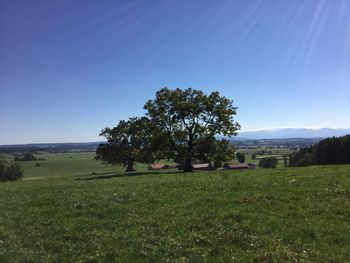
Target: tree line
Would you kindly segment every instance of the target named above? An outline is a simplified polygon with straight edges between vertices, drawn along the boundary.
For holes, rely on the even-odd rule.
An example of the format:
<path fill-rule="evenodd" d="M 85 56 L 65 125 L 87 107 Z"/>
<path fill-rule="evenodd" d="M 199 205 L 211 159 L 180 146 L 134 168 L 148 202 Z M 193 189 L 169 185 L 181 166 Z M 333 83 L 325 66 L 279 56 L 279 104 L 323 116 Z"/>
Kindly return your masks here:
<path fill-rule="evenodd" d="M 289 166 L 304 166 L 313 165 L 336 164 L 350 164 L 350 135 L 346 135 L 348 136 L 327 138 L 312 146 L 303 148 L 293 154 L 289 158 Z"/>
<path fill-rule="evenodd" d="M 216 139 L 216 135 L 229 136 L 236 136 L 240 126 L 234 119 L 237 110 L 232 101 L 221 95 L 216 91 L 209 94 L 190 88 L 183 90 L 178 88 L 174 90 L 163 88 L 156 92 L 155 98 L 146 102 L 144 106 L 146 112 L 145 116 L 128 118 L 128 120 L 121 120 L 116 127 L 103 129 L 100 135 L 106 138 L 107 142 L 99 145 L 96 152 L 96 158 L 110 164 L 121 164 L 125 166 L 127 171 L 134 171 L 134 162 L 153 163 L 162 159 L 172 159 L 180 163 L 185 173 L 193 170 L 192 164 L 194 161 L 211 162 L 217 167 L 222 165 L 224 161 L 231 160 L 234 156 L 234 149 L 227 139 Z"/>

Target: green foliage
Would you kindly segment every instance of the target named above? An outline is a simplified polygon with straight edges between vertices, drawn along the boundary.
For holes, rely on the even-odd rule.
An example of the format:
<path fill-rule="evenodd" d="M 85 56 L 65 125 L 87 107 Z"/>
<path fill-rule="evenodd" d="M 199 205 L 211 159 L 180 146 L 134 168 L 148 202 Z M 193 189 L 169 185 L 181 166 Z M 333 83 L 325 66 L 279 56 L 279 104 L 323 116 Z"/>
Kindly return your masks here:
<path fill-rule="evenodd" d="M 192 167 L 191 162 L 206 155 L 210 155 L 209 151 L 216 146 L 209 145 L 216 141 L 214 136 L 219 134 L 227 136 L 236 135 L 236 131 L 240 128 L 239 124 L 233 120 L 233 116 L 236 115 L 237 108 L 233 106 L 232 101 L 222 96 L 217 92 L 213 92 L 207 96 L 202 91 L 189 88 L 184 90 L 179 89 L 171 90 L 167 88 L 163 88 L 156 93 L 156 99 L 147 101 L 144 107 L 147 111 L 147 115 L 163 134 L 166 138 L 168 147 L 164 147 L 165 151 L 173 158 L 182 160 L 185 164 L 184 171 L 192 171 Z"/>
<path fill-rule="evenodd" d="M 38 160 L 32 153 L 28 152 L 26 153 L 22 156 L 15 156 L 15 161 L 34 161 Z"/>
<path fill-rule="evenodd" d="M 288 167 L 288 159 L 287 155 L 283 155 L 284 166 L 287 167 Z"/>
<path fill-rule="evenodd" d="M 210 161 L 213 162 L 214 168 L 217 168 L 222 167 L 223 163 L 226 162 L 231 161 L 235 156 L 235 147 L 227 140 L 221 139 L 223 140 L 217 140 L 216 143 L 212 144 L 214 147 L 209 156 L 210 156 Z"/>
<path fill-rule="evenodd" d="M 350 135 L 342 137 L 338 137 L 328 138 L 310 147 L 305 147 L 294 153 L 290 155 L 289 166 L 306 166 L 310 165 L 339 164 L 346 164 L 350 163 Z"/>
<path fill-rule="evenodd" d="M 259 167 L 264 168 L 275 168 L 277 167 L 278 159 L 275 157 L 265 157 L 267 158 L 262 158 L 259 162 Z"/>
<path fill-rule="evenodd" d="M 0 181 L 4 182 L 7 181 L 15 181 L 20 179 L 23 177 L 23 173 L 19 165 L 15 163 L 9 164 L 9 163 L 2 160 L 0 160 Z"/>
<path fill-rule="evenodd" d="M 3 160 L 0 160 L 0 181 L 4 176 L 5 178 L 6 165 L 8 163 Z"/>
<path fill-rule="evenodd" d="M 212 163 L 214 167 L 214 168 L 218 168 L 222 166 L 223 162 L 227 162 L 232 160 L 235 156 L 235 148 L 229 141 L 224 139 L 220 140 L 213 138 L 212 137 L 210 141 L 209 139 L 207 144 L 200 144 L 198 147 L 198 154 L 196 155 L 196 159 L 202 161 L 200 162 L 205 162 Z"/>
<path fill-rule="evenodd" d="M 237 156 L 237 158 L 240 163 L 244 163 L 245 161 L 245 155 L 243 153 L 239 153 L 238 151 Z"/>
<path fill-rule="evenodd" d="M 349 165 L 338 165 L 317 167 L 264 169 L 237 171 L 224 171 L 196 172 L 192 174 L 152 172 L 146 173 L 147 166 L 136 164 L 139 172 L 127 177 L 120 166 L 110 167 L 92 159 L 91 153 L 50 155 L 41 167 L 35 168 L 32 163 L 21 163 L 27 177 L 15 184 L 0 184 L 0 244 L 0 262 L 190 262 L 348 262 L 350 257 L 350 238 L 348 234 L 350 205 L 348 201 L 350 194 Z M 38 174 L 46 180 L 34 180 Z M 90 173 L 96 171 L 95 176 Z"/>
<path fill-rule="evenodd" d="M 105 128 L 100 135 L 106 137 L 108 143 L 100 144 L 96 152 L 96 159 L 115 165 L 116 164 L 121 164 L 125 166 L 127 171 L 134 171 L 133 167 L 135 162 L 148 163 L 154 162 L 159 157 L 157 148 L 161 146 L 160 139 L 162 137 L 155 133 L 155 129 L 147 118 L 143 117 L 144 118 L 131 118 L 127 121 L 121 120 L 117 126 L 111 129 L 109 128 Z"/>
<path fill-rule="evenodd" d="M 40 162 L 40 166 L 38 167 L 35 166 L 36 162 L 17 162 L 20 164 L 25 176 L 24 180 L 32 180 L 43 179 L 68 177 L 72 177 L 80 175 L 90 174 L 94 171 L 98 173 L 125 172 L 125 167 L 117 165 L 113 166 L 111 165 L 107 165 L 99 160 L 95 160 L 96 152 L 81 152 L 77 153 L 67 153 L 53 154 L 49 153 L 40 155 L 47 160 L 44 162 Z M 135 169 L 139 170 L 145 169 L 143 168 L 148 166 L 137 162 L 134 166 Z"/>

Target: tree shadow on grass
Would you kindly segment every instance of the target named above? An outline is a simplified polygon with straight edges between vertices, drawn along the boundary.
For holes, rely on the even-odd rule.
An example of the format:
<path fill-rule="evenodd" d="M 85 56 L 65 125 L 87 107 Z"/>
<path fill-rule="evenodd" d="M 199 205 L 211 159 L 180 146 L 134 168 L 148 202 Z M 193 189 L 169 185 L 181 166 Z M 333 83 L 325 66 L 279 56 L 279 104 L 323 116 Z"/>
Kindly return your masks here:
<path fill-rule="evenodd" d="M 91 180 L 108 179 L 116 178 L 121 177 L 144 176 L 142 175 L 155 175 L 168 174 L 166 175 L 175 174 L 181 174 L 184 172 L 182 171 L 176 171 L 172 170 L 174 171 L 154 171 L 134 172 L 125 172 L 113 173 L 109 172 L 101 173 L 94 175 L 91 177 L 76 178 L 76 180 L 85 181 Z M 85 174 L 83 175 L 78 175 L 81 176 L 86 176 L 90 175 L 91 176 L 93 174 Z"/>

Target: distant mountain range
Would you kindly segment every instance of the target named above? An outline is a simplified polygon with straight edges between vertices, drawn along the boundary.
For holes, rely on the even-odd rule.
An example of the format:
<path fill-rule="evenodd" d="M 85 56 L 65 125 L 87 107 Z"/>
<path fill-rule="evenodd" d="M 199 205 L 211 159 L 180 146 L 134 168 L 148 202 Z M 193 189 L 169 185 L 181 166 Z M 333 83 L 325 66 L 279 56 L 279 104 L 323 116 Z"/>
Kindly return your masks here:
<path fill-rule="evenodd" d="M 280 128 L 282 129 L 261 130 L 257 131 L 253 131 L 239 132 L 237 136 L 232 138 L 233 140 L 248 139 L 275 139 L 296 138 L 323 138 L 336 136 L 336 137 L 345 135 L 350 134 L 350 129 L 342 129 L 324 128 L 318 129 L 296 128 Z"/>

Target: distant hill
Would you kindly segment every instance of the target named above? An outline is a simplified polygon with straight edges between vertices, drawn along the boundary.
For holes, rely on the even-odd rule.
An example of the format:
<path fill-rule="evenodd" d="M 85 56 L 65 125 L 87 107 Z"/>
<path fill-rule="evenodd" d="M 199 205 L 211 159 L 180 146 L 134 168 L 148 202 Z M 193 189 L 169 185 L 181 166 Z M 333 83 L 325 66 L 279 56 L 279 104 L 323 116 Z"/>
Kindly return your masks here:
<path fill-rule="evenodd" d="M 304 147 L 312 145 L 322 140 L 324 138 L 294 138 L 266 139 L 240 139 L 238 138 L 234 139 L 230 138 L 231 142 L 236 146 L 241 147 L 255 147 L 270 146 L 274 147 L 275 146 L 296 147 Z"/>
<path fill-rule="evenodd" d="M 239 132 L 238 136 L 232 139 L 234 140 L 237 139 L 237 140 L 244 139 L 276 139 L 297 138 L 323 138 L 336 136 L 337 137 L 346 135 L 350 133 L 350 129 L 339 129 L 325 128 L 317 129 L 295 128 L 283 128 L 279 129 L 263 130 L 255 131 Z"/>

